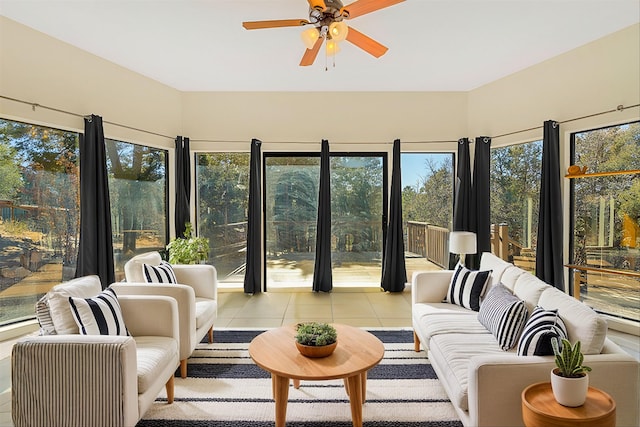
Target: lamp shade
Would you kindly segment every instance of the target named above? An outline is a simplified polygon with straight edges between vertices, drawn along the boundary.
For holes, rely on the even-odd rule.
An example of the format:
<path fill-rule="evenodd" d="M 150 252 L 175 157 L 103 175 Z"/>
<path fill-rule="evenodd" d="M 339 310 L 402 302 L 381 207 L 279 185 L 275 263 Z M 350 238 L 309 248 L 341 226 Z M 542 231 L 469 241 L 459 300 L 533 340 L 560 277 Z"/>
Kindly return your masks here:
<path fill-rule="evenodd" d="M 340 48 L 338 44 L 335 40 L 327 40 L 326 43 L 326 52 L 327 56 L 333 56 L 340 51 Z"/>
<path fill-rule="evenodd" d="M 346 39 L 348 32 L 348 28 L 347 24 L 341 21 L 337 21 L 339 22 L 334 22 L 330 24 L 329 29 L 330 38 L 338 42 Z"/>
<path fill-rule="evenodd" d="M 306 30 L 301 33 L 301 37 L 304 44 L 307 49 L 312 49 L 319 37 L 319 31 L 314 27 L 313 27 Z"/>
<path fill-rule="evenodd" d="M 477 251 L 476 234 L 472 232 L 460 231 L 450 232 L 449 239 L 449 252 L 457 254 L 475 254 Z"/>

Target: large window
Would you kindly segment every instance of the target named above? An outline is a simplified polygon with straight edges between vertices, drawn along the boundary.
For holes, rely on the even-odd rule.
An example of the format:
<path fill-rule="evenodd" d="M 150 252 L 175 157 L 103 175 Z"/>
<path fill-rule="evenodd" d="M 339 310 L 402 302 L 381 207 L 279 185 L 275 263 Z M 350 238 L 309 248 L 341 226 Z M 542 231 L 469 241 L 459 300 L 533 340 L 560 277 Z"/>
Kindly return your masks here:
<path fill-rule="evenodd" d="M 632 171 L 640 170 L 640 123 L 629 124 L 582 132 L 572 135 L 572 164 L 587 168 L 585 177 L 571 179 L 572 193 L 572 264 L 585 267 L 581 272 L 580 284 L 580 298 L 598 311 L 622 318 L 640 321 L 640 279 L 632 274 L 640 273 L 640 229 L 638 222 L 640 215 L 640 175 Z M 633 275 L 616 274 L 619 270 Z"/>
<path fill-rule="evenodd" d="M 124 263 L 138 253 L 149 251 L 162 251 L 167 243 L 167 184 L 166 173 L 167 151 L 136 144 L 106 139 L 107 166 L 108 172 L 116 279 L 121 280 L 124 276 Z"/>
<path fill-rule="evenodd" d="M 79 232 L 78 137 L 77 133 L 0 119 L 0 326 L 34 317 L 34 303 L 54 285 L 73 277 L 75 273 Z"/>
<path fill-rule="evenodd" d="M 536 248 L 540 191 L 540 180 L 542 156 L 542 140 L 528 143 L 495 148 L 491 149 L 491 172 L 490 181 L 491 195 L 492 249 L 494 253 L 524 269 L 531 271 L 535 271 L 535 252 Z"/>
<path fill-rule="evenodd" d="M 423 270 L 427 267 L 427 259 L 443 268 L 448 268 L 449 257 L 447 241 L 453 218 L 453 204 L 454 184 L 453 169 L 454 155 L 450 153 L 401 153 L 401 159 L 402 181 L 403 225 L 405 243 L 407 275 L 409 280 L 414 271 Z"/>
<path fill-rule="evenodd" d="M 246 242 L 247 224 L 249 165 L 250 153 L 203 153 L 196 156 L 197 204 L 198 234 L 209 239 L 210 249 L 209 260 L 216 268 L 219 280 L 223 283 L 243 283 L 246 267 Z"/>

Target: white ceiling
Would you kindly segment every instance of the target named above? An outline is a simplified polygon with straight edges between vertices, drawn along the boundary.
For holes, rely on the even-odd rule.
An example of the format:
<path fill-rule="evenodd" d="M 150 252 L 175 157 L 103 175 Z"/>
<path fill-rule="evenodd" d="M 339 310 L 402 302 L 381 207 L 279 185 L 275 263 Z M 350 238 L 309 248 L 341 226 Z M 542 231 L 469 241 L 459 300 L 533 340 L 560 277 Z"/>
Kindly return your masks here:
<path fill-rule="evenodd" d="M 295 27 L 247 31 L 241 26 L 242 21 L 295 18 L 308 18 L 308 4 L 305 0 L 0 0 L 0 14 L 181 91 L 468 91 L 634 24 L 640 22 L 640 0 L 411 0 L 347 21 L 350 25 L 387 46 L 390 50 L 378 60 L 346 41 L 333 66 L 331 59 L 327 62 L 329 69 L 325 71 L 325 56 L 321 53 L 312 67 L 298 67 L 304 48 L 299 35 L 305 28 Z"/>

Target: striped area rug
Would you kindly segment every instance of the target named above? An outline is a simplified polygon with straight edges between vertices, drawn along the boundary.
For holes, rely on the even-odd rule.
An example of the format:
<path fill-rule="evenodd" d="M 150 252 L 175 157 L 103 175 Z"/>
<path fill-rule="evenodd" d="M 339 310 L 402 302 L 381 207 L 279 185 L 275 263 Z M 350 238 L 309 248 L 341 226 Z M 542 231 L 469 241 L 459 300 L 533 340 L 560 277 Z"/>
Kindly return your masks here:
<path fill-rule="evenodd" d="M 166 396 L 161 394 L 139 423 L 138 427 L 160 426 L 165 427 L 189 426 L 200 427 L 274 427 L 275 408 L 272 396 L 270 375 L 254 364 L 248 354 L 248 344 L 260 331 L 236 330 L 216 330 L 213 344 L 200 343 L 189 360 L 187 379 L 175 378 L 175 399 L 172 405 L 166 405 Z M 423 351 L 419 353 L 413 351 L 412 330 L 370 330 L 385 344 L 385 355 L 380 364 L 369 371 L 367 385 L 367 400 L 363 407 L 364 427 L 458 427 L 462 425 Z M 290 388 L 287 409 L 287 427 L 351 426 L 351 416 L 348 397 L 345 392 L 342 380 L 314 381 L 302 381 L 299 389 Z"/>

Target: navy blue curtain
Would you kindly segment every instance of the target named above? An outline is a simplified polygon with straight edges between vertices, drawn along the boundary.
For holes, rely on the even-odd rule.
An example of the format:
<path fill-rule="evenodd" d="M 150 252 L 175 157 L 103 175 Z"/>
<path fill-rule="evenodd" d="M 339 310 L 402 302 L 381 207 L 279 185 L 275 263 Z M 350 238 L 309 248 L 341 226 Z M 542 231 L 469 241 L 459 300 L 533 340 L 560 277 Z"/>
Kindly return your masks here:
<path fill-rule="evenodd" d="M 190 222 L 190 189 L 191 185 L 190 162 L 189 138 L 178 136 L 175 141 L 176 171 L 176 177 L 175 181 L 176 187 L 175 214 L 175 227 L 176 237 L 180 238 L 184 237 L 185 223 Z"/>
<path fill-rule="evenodd" d="M 261 141 L 257 139 L 252 139 L 251 146 L 248 209 L 247 238 L 246 267 L 246 271 L 244 279 L 244 292 L 250 294 L 261 292 L 261 261 L 262 257 L 261 244 L 261 216 L 262 210 L 260 181 L 261 183 Z"/>
<path fill-rule="evenodd" d="M 387 232 L 383 255 L 382 277 L 381 284 L 382 288 L 386 291 L 393 292 L 403 292 L 407 278 L 404 251 L 403 229 L 402 224 L 403 219 L 402 210 L 401 164 L 400 159 L 401 154 L 400 139 L 395 139 L 393 146 L 393 162 L 391 182 L 390 207 L 389 222 L 387 226 Z"/>
<path fill-rule="evenodd" d="M 78 249 L 78 256 L 75 277 L 80 277 L 88 275 L 99 275 L 103 290 L 115 281 L 112 235 L 111 215 L 107 171 L 105 143 L 101 116 L 92 115 L 84 119 L 84 134 L 80 134 L 80 237 Z"/>
<path fill-rule="evenodd" d="M 317 228 L 315 261 L 313 283 L 313 291 L 331 292 L 332 288 L 331 249 L 331 213 L 330 172 L 329 145 L 327 140 L 322 140 L 321 153 L 319 194 L 318 205 Z"/>
<path fill-rule="evenodd" d="M 553 120 L 544 121 L 544 129 L 541 180 L 539 213 L 536 255 L 536 276 L 547 283 L 559 289 L 564 291 L 563 260 L 562 241 L 563 237 L 562 216 L 562 207 L 559 150 L 559 124 Z"/>
<path fill-rule="evenodd" d="M 453 226 L 453 231 L 471 231 L 471 220 L 470 216 L 472 187 L 471 184 L 470 155 L 469 142 L 468 138 L 462 138 L 458 140 L 457 161 L 454 205 Z M 449 268 L 453 268 L 457 260 L 457 255 L 450 254 Z"/>
<path fill-rule="evenodd" d="M 468 255 L 465 260 L 470 268 L 478 269 L 480 264 L 480 260 L 482 252 L 491 252 L 490 188 L 490 180 L 491 138 L 487 137 L 476 137 L 475 142 L 474 169 L 473 172 L 471 206 L 471 226 L 470 231 L 476 232 L 477 246 L 477 253 L 472 255 Z"/>

